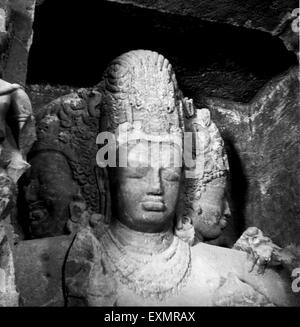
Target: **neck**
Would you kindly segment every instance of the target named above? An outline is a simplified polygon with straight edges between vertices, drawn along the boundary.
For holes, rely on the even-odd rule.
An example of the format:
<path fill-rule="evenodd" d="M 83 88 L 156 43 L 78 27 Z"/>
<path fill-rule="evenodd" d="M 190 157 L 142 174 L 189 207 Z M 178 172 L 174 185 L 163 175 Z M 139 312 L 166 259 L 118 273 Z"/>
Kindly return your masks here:
<path fill-rule="evenodd" d="M 146 254 L 156 254 L 162 252 L 168 248 L 169 248 L 173 241 L 174 237 L 173 232 L 171 228 L 166 231 L 158 233 L 148 233 L 136 231 L 129 228 L 121 223 L 117 219 L 110 225 L 110 230 L 114 237 L 125 247 L 131 250 L 131 251 Z"/>

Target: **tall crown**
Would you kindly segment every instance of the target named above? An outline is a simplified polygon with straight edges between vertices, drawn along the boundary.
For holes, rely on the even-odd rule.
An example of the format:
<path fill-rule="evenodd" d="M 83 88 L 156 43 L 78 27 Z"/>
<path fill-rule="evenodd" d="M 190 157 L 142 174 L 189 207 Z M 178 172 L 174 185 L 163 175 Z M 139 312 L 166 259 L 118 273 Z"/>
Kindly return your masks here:
<path fill-rule="evenodd" d="M 103 95 L 102 112 L 102 131 L 107 131 L 114 132 L 123 125 L 129 130 L 138 130 L 140 134 L 158 136 L 177 134 L 182 134 L 184 130 L 182 103 L 182 96 L 179 90 L 174 72 L 171 65 L 168 60 L 156 52 L 145 50 L 135 50 L 124 54 L 113 60 L 106 70 L 102 81 L 99 85 L 100 90 Z"/>

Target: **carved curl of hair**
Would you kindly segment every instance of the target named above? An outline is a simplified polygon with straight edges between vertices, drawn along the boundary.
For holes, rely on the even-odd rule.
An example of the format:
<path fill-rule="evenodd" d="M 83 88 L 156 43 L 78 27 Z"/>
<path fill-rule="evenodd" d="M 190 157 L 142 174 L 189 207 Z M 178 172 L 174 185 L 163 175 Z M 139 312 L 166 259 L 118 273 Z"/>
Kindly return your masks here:
<path fill-rule="evenodd" d="M 174 98 L 175 100 L 175 107 L 181 98 L 181 92 L 179 91 L 175 75 L 171 65 L 168 60 L 156 52 L 145 50 L 135 50 L 124 54 L 113 60 L 106 70 L 102 81 L 99 86 L 104 96 L 103 101 L 103 112 L 105 124 L 105 129 L 114 131 L 120 123 L 126 122 L 132 122 L 132 110 L 134 112 L 151 110 L 153 118 L 156 112 L 160 114 L 174 111 Z"/>

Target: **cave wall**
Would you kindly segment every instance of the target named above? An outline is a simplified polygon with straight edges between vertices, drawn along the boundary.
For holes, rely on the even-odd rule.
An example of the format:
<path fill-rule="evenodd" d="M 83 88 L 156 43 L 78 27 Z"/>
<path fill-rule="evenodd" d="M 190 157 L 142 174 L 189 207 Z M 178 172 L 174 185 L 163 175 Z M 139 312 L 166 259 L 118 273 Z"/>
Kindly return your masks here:
<path fill-rule="evenodd" d="M 214 121 L 218 122 L 218 126 L 225 141 L 229 158 L 231 173 L 231 193 L 234 206 L 234 214 L 242 224 L 241 229 L 251 226 L 258 226 L 278 244 L 285 246 L 291 244 L 299 244 L 300 233 L 299 204 L 300 195 L 299 138 L 300 132 L 299 117 L 299 87 L 298 66 L 294 66 L 284 73 L 274 78 L 263 87 L 260 91 L 249 103 L 245 104 L 213 98 L 207 98 L 206 105 L 211 109 Z"/>
<path fill-rule="evenodd" d="M 281 32 L 282 28 L 289 19 L 293 9 L 298 7 L 298 0 L 250 0 L 246 1 L 226 0 L 179 0 L 175 1 L 169 0 L 161 0 L 157 1 L 147 0 L 109 0 L 107 1 L 116 2 L 122 4 L 131 4 L 135 6 L 172 14 L 195 17 L 205 21 L 215 22 L 264 31 L 276 35 Z"/>
<path fill-rule="evenodd" d="M 135 5 L 107 1 L 91 2 L 84 7 L 81 0 L 50 0 L 45 0 L 36 9 L 36 15 L 34 25 L 34 41 L 30 52 L 27 84 L 67 85 L 81 87 L 93 86 L 100 81 L 103 71 L 111 60 L 122 53 L 134 49 L 144 48 L 158 51 L 168 58 L 174 67 L 181 88 L 186 95 L 192 97 L 200 102 L 202 96 L 212 96 L 244 102 L 250 101 L 263 85 L 275 76 L 281 73 L 297 62 L 293 53 L 288 52 L 281 39 L 273 37 L 268 33 L 228 24 L 213 23 L 187 15 L 173 14 L 171 9 L 167 12 L 145 9 Z M 52 23 L 55 16 L 55 24 Z"/>

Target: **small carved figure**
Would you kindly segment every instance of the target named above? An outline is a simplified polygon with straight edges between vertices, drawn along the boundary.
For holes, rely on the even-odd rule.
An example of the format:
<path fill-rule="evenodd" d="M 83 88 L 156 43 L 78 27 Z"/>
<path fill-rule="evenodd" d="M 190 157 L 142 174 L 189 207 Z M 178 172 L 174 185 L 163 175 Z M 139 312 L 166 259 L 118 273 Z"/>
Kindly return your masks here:
<path fill-rule="evenodd" d="M 255 227 L 249 227 L 245 231 L 234 245 L 233 248 L 239 250 L 247 252 L 251 258 L 253 264 L 250 270 L 253 270 L 256 265 L 258 268 L 258 272 L 263 273 L 268 266 L 277 266 L 281 265 L 288 269 L 292 275 L 293 270 L 299 267 L 300 256 L 300 252 L 298 248 L 292 245 L 282 248 L 273 243 L 271 239 L 264 235 L 262 231 Z"/>
<path fill-rule="evenodd" d="M 179 223 L 183 222 L 185 223 L 177 226 L 180 230 L 186 224 L 193 224 L 195 231 L 195 236 L 193 242 L 195 244 L 201 241 L 207 241 L 218 238 L 221 234 L 227 223 L 227 219 L 230 214 L 229 206 L 226 197 L 227 177 L 229 169 L 228 162 L 224 147 L 224 143 L 216 126 L 212 121 L 209 110 L 205 108 L 199 109 L 194 109 L 189 112 L 195 112 L 194 116 L 186 116 L 186 130 L 191 133 L 193 142 L 191 147 L 185 147 L 185 151 L 190 153 L 185 157 L 190 158 L 192 165 L 185 161 L 185 177 L 181 193 L 181 203 L 178 211 Z M 192 101 L 188 105 L 193 106 Z"/>
<path fill-rule="evenodd" d="M 26 156 L 32 145 L 35 140 L 35 121 L 33 115 L 30 101 L 27 95 L 21 86 L 17 84 L 12 84 L 0 79 L 0 193 L 1 197 L 0 202 L 0 223 L 7 225 L 16 227 L 16 210 L 17 182 L 22 174 L 26 171 L 30 165 L 26 161 Z M 9 238 L 16 239 L 18 232 L 16 228 L 16 234 L 12 233 Z"/>
<path fill-rule="evenodd" d="M 11 84 L 0 79 L 0 132 L 1 154 L 0 156 L 2 164 L 1 166 L 5 168 L 8 174 L 12 179 L 16 183 L 19 178 L 29 166 L 26 162 L 26 156 L 32 145 L 35 140 L 35 128 L 33 115 L 30 101 L 27 95 L 21 86 L 17 84 Z M 12 124 L 17 123 L 16 129 L 17 133 L 13 134 L 7 123 L 9 117 L 12 122 Z"/>

